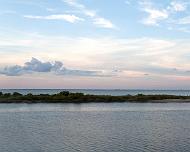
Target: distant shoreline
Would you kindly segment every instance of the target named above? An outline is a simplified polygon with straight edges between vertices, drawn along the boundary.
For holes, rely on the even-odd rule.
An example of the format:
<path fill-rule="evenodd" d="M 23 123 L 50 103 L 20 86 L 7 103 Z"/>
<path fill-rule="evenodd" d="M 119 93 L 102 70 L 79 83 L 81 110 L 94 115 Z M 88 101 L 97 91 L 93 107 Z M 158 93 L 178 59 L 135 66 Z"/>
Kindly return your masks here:
<path fill-rule="evenodd" d="M 79 93 L 72 93 L 68 91 L 64 91 L 54 94 L 44 94 L 34 95 L 30 93 L 26 95 L 21 94 L 17 92 L 12 93 L 4 93 L 0 92 L 0 103 L 50 103 L 78 103 L 76 104 L 85 103 L 109 103 L 120 102 L 139 103 L 190 103 L 190 96 L 186 96 L 168 95 L 146 95 L 142 94 L 134 95 L 114 96 L 110 95 L 94 95 Z"/>
<path fill-rule="evenodd" d="M 154 89 L 155 90 L 135 89 L 137 90 L 133 89 L 66 89 L 62 88 L 64 89 L 0 89 L 0 92 L 7 93 L 11 93 L 17 92 L 21 94 L 26 95 L 29 93 L 31 93 L 35 95 L 46 94 L 51 94 L 49 95 L 60 93 L 58 92 L 64 91 L 68 91 L 72 93 L 84 93 L 86 96 L 87 94 L 94 95 L 103 95 L 120 96 L 124 96 L 129 94 L 132 95 L 142 94 L 147 95 L 156 95 L 163 94 L 168 95 L 185 96 L 190 96 L 190 90 L 160 90 L 162 89 L 158 90 Z"/>

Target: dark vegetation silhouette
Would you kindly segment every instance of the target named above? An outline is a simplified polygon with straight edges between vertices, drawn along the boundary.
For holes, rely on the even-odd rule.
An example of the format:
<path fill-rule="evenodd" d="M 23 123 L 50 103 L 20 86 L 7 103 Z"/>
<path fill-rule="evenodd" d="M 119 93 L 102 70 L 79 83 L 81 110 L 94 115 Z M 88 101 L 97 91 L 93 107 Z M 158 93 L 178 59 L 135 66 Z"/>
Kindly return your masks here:
<path fill-rule="evenodd" d="M 139 102 L 143 103 L 150 102 L 190 102 L 190 96 L 185 96 L 165 95 L 145 95 L 141 94 L 133 95 L 115 96 L 107 95 L 92 95 L 80 93 L 72 93 L 68 91 L 63 91 L 56 94 L 51 94 L 53 95 L 48 94 L 44 94 L 34 95 L 30 93 L 26 95 L 21 94 L 17 92 L 12 93 L 4 93 L 0 92 L 0 103 L 79 103 L 98 102 L 103 102 L 107 103 L 114 102 Z"/>

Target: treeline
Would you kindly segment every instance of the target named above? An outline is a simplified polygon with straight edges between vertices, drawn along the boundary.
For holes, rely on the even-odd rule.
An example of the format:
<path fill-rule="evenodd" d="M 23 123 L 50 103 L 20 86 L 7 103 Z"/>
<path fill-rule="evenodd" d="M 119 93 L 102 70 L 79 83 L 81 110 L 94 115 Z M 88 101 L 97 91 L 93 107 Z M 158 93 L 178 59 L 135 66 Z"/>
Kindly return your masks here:
<path fill-rule="evenodd" d="M 185 96 L 165 95 L 145 95 L 141 94 L 135 95 L 116 96 L 106 95 L 86 95 L 82 93 L 72 93 L 68 91 L 62 91 L 62 92 L 55 94 L 49 95 L 51 94 L 44 94 L 34 95 L 30 93 L 26 95 L 21 94 L 17 92 L 12 93 L 4 93 L 0 92 L 0 103 L 79 103 L 98 102 L 159 102 L 157 101 L 162 102 L 163 99 L 165 103 L 166 102 L 168 101 L 165 99 L 180 99 L 186 102 L 190 102 L 189 101 L 184 99 L 190 99 L 190 96 Z"/>

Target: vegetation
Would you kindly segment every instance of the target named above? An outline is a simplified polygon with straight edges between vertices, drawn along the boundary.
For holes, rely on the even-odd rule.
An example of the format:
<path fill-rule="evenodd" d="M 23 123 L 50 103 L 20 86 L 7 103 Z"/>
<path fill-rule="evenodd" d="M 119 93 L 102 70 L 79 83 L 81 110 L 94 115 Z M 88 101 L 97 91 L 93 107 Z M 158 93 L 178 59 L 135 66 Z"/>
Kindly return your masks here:
<path fill-rule="evenodd" d="M 190 102 L 190 96 L 185 96 L 165 95 L 146 95 L 140 94 L 132 96 L 132 95 L 119 96 L 101 95 L 86 95 L 82 93 L 71 93 L 67 91 L 62 91 L 62 92 L 55 94 L 51 94 L 53 95 L 46 94 L 34 95 L 30 93 L 26 95 L 23 95 L 17 92 L 11 93 L 13 94 L 8 93 L 4 93 L 0 92 L 0 103 L 79 103 L 98 102 L 108 102 L 106 103 L 113 102 L 143 102 L 141 103 L 150 102 Z"/>

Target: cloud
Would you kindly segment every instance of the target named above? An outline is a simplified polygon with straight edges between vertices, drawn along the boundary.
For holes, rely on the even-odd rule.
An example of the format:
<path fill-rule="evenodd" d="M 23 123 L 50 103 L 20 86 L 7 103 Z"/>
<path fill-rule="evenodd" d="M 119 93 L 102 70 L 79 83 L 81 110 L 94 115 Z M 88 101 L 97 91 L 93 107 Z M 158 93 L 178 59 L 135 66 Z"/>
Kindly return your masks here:
<path fill-rule="evenodd" d="M 189 74 L 188 70 L 182 69 L 178 69 L 174 67 L 175 68 L 170 67 L 158 66 L 153 66 L 149 65 L 151 66 L 143 67 L 140 69 L 138 70 L 142 70 L 144 72 L 148 72 L 154 74 L 170 75 L 170 76 L 174 75 L 172 76 L 190 76 L 190 72 Z"/>
<path fill-rule="evenodd" d="M 162 20 L 164 20 L 168 18 L 168 14 L 167 11 L 163 10 L 151 9 L 146 8 L 144 11 L 148 13 L 150 15 L 145 19 L 144 20 L 144 24 L 149 25 L 158 25 L 158 22 Z"/>
<path fill-rule="evenodd" d="M 95 18 L 93 23 L 98 26 L 100 27 L 109 28 L 114 28 L 115 26 L 108 20 L 104 18 Z"/>
<path fill-rule="evenodd" d="M 74 23 L 78 21 L 84 21 L 84 19 L 74 15 L 66 14 L 55 14 L 57 15 L 42 16 L 36 16 L 30 15 L 26 15 L 23 17 L 30 19 L 36 19 L 51 20 L 64 20 L 71 23 Z"/>
<path fill-rule="evenodd" d="M 190 24 L 190 16 L 187 16 L 178 20 L 178 24 Z"/>
<path fill-rule="evenodd" d="M 78 9 L 85 15 L 91 17 L 95 17 L 96 16 L 96 12 L 93 10 L 91 10 L 85 7 L 87 6 L 84 5 L 79 3 L 75 0 L 61 0 L 66 3 L 72 7 L 74 7 Z"/>
<path fill-rule="evenodd" d="M 47 8 L 45 9 L 49 12 L 55 12 L 57 10 L 53 8 Z"/>
<path fill-rule="evenodd" d="M 144 0 L 139 1 L 140 9 L 144 12 L 148 14 L 149 15 L 145 18 L 144 18 L 142 23 L 146 25 L 150 25 L 157 26 L 159 25 L 161 21 L 166 21 L 163 23 L 170 24 L 171 24 L 170 20 L 176 20 L 175 17 L 177 17 L 177 13 L 186 11 L 188 3 L 177 1 L 171 1 L 168 5 L 157 8 L 159 7 L 152 1 Z M 184 23 L 188 22 L 189 18 L 186 18 L 182 19 L 181 23 Z M 173 22 L 172 23 L 173 25 Z"/>
<path fill-rule="evenodd" d="M 143 24 L 148 25 L 160 25 L 157 23 L 168 18 L 169 14 L 168 14 L 167 10 L 163 9 L 158 9 L 154 8 L 152 3 L 147 1 L 140 1 L 139 3 L 141 7 L 141 10 L 147 13 L 148 15 L 148 17 L 144 19 L 143 20 Z"/>
<path fill-rule="evenodd" d="M 183 27 L 184 26 L 180 27 L 181 26 L 177 27 L 174 27 L 176 28 L 170 27 L 168 27 L 168 30 L 174 30 L 180 32 L 186 33 L 190 33 L 190 28 L 185 26 Z M 179 25 L 179 21 L 175 21 L 178 22 Z"/>
<path fill-rule="evenodd" d="M 173 10 L 177 12 L 181 12 L 186 10 L 186 6 L 185 3 L 178 2 L 176 1 L 172 1 L 170 5 L 172 5 L 168 7 L 168 9 Z"/>
<path fill-rule="evenodd" d="M 43 62 L 35 58 L 31 58 L 33 59 L 29 62 L 26 62 L 24 65 L 24 66 L 17 65 L 11 66 L 6 67 L 1 70 L 0 69 L 0 74 L 2 74 L 8 76 L 20 76 L 26 74 L 30 74 L 38 72 L 39 73 L 53 73 L 57 75 L 64 75 L 81 76 L 103 76 L 100 71 L 96 71 L 80 70 L 72 70 L 67 68 L 63 66 L 63 63 L 59 61 L 55 61 L 54 63 L 48 62 Z"/>
<path fill-rule="evenodd" d="M 131 3 L 131 1 L 130 0 L 126 0 L 125 3 L 125 4 L 130 5 Z"/>
<path fill-rule="evenodd" d="M 64 61 L 64 65 L 67 65 L 67 70 L 76 69 L 82 69 L 82 71 L 97 71 L 96 75 L 103 76 L 107 75 L 108 76 L 112 75 L 117 77 L 118 75 L 124 79 L 129 76 L 144 75 L 145 72 L 152 76 L 155 75 L 162 77 L 171 74 L 172 76 L 179 75 L 177 72 L 170 70 L 175 68 L 179 71 L 188 71 L 190 68 L 189 56 L 190 43 L 190 39 L 180 39 L 176 40 L 150 38 L 146 37 L 138 38 L 122 38 L 103 36 L 105 37 L 72 37 L 58 36 L 36 35 L 30 35 L 27 37 L 20 34 L 20 37 L 17 36 L 9 38 L 0 37 L 0 47 L 3 48 L 0 52 L 1 59 L 0 62 L 0 67 L 5 67 L 8 65 L 22 65 L 26 59 L 29 60 L 29 57 L 36 56 L 47 60 L 55 60 Z M 50 63 L 54 65 L 48 73 L 52 73 L 57 75 L 62 74 L 76 73 L 79 71 L 61 71 L 59 67 L 66 68 L 60 64 Z M 11 71 L 15 70 L 18 75 L 23 74 L 22 66 L 17 66 L 10 70 Z M 11 73 L 9 69 L 3 70 L 2 68 L 1 72 Z M 121 72 L 114 73 L 113 70 L 121 70 Z M 168 73 L 161 69 L 168 68 Z M 31 70 L 24 70 L 24 73 L 28 73 Z M 189 76 L 188 74 L 181 72 L 185 76 Z M 130 73 L 125 71 L 134 71 Z M 48 71 L 48 63 L 46 66 Z M 85 72 L 82 74 L 86 76 Z"/>
<path fill-rule="evenodd" d="M 0 11 L 0 15 L 8 15 L 17 14 L 17 12 L 12 10 L 6 10 L 4 11 Z"/>
<path fill-rule="evenodd" d="M 77 2 L 77 0 L 61 0 L 66 3 L 72 7 L 77 8 L 75 9 L 81 10 L 79 11 L 85 15 L 85 16 L 89 17 L 93 20 L 93 24 L 97 26 L 98 27 L 104 28 L 113 29 L 116 27 L 111 21 L 103 17 L 99 16 L 96 12 L 96 11 L 89 9 L 84 5 L 80 3 Z"/>

